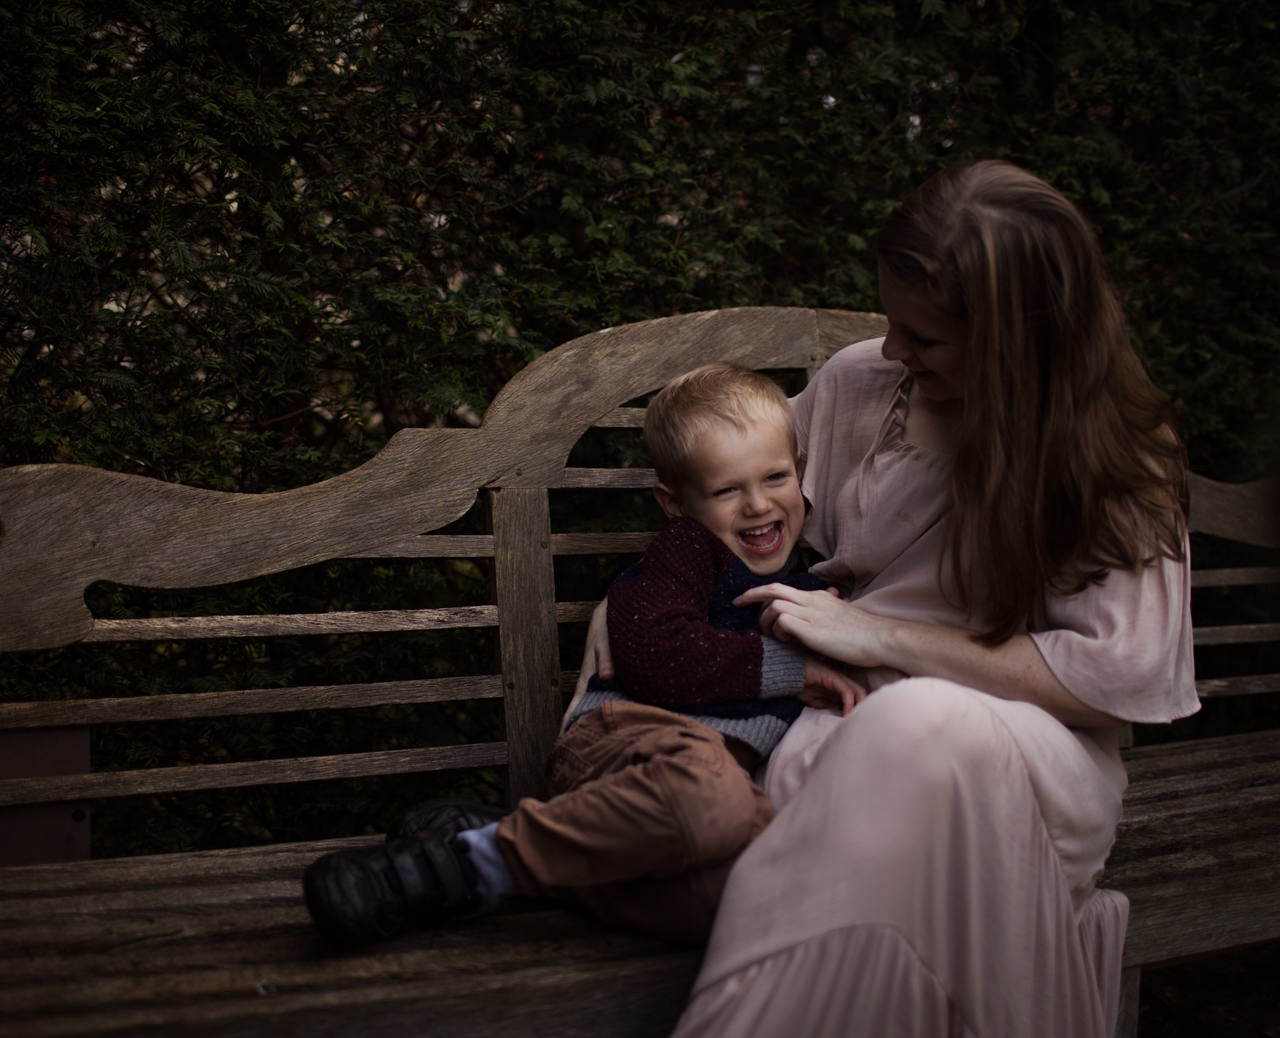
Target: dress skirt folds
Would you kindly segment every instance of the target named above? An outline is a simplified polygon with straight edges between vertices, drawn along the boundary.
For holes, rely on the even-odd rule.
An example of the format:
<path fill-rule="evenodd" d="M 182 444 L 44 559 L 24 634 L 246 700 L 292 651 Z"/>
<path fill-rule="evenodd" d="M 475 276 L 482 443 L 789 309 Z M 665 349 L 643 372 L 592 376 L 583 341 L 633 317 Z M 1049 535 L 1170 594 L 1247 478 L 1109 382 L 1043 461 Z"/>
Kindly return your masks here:
<path fill-rule="evenodd" d="M 903 1036 L 907 1038 L 959 1035 L 1060 1038 L 1110 1035 L 1118 1003 L 1120 966 L 1128 904 L 1121 894 L 1093 888 L 1113 837 L 1125 781 L 1122 766 L 1083 735 L 1065 728 L 1035 706 L 1001 700 L 941 680 L 911 679 L 882 688 L 846 718 L 807 710 L 776 753 L 765 782 L 779 812 L 773 823 L 745 853 L 730 877 L 701 974 L 676 1035 L 691 1036 Z"/>

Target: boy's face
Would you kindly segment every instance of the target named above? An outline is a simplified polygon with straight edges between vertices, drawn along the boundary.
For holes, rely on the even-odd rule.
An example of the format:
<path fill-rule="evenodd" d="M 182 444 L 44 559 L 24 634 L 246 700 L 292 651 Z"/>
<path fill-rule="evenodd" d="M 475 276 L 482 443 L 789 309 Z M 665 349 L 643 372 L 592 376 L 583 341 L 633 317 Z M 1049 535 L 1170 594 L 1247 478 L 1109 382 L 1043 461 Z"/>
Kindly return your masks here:
<path fill-rule="evenodd" d="M 779 422 L 758 422 L 744 433 L 728 422 L 717 422 L 700 437 L 688 461 L 689 478 L 675 492 L 660 483 L 654 493 L 668 516 L 683 515 L 696 520 L 718 537 L 756 575 L 770 575 L 784 566 L 801 533 L 805 511 L 795 456 L 791 448 L 788 428 Z"/>

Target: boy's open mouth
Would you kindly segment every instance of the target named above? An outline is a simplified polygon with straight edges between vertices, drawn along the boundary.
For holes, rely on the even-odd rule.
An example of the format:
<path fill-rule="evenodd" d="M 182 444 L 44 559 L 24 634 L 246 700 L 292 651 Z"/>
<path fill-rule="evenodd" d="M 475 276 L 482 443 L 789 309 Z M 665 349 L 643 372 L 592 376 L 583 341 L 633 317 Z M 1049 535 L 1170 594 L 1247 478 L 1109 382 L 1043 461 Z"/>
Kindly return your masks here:
<path fill-rule="evenodd" d="M 766 554 L 777 550 L 783 541 L 783 522 L 779 520 L 763 526 L 738 531 L 738 538 L 745 548 L 755 553 Z"/>

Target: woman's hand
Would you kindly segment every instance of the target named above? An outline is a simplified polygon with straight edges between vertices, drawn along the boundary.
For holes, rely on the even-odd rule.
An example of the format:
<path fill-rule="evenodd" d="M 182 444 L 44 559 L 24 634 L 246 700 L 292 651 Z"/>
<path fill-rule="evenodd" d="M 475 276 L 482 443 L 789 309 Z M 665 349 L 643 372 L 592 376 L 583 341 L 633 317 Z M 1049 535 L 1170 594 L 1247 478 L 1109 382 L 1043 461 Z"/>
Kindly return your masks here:
<path fill-rule="evenodd" d="M 564 731 L 570 716 L 585 693 L 589 679 L 594 674 L 607 681 L 615 676 L 609 648 L 607 625 L 607 596 L 593 611 L 588 629 L 582 664 L 573 696 L 563 716 L 560 731 Z"/>
<path fill-rule="evenodd" d="M 782 640 L 794 639 L 813 652 L 839 662 L 865 668 L 888 667 L 910 676 L 942 678 L 1008 700 L 1027 701 L 1047 711 L 1066 726 L 1107 730 L 1123 723 L 1076 698 L 1057 678 L 1030 637 L 1021 633 L 994 647 L 979 643 L 967 629 L 940 624 L 880 617 L 823 591 L 801 591 L 782 584 L 770 584 L 749 590 L 734 601 L 738 604 L 763 603 L 760 621 L 762 630 Z"/>
<path fill-rule="evenodd" d="M 760 627 L 763 632 L 783 641 L 796 640 L 812 651 L 847 664 L 868 667 L 892 664 L 886 657 L 886 639 L 892 623 L 842 600 L 834 588 L 823 591 L 805 591 L 782 584 L 769 584 L 748 590 L 734 601 L 738 605 L 761 603 Z"/>
<path fill-rule="evenodd" d="M 868 695 L 867 690 L 825 661 L 809 653 L 805 653 L 805 688 L 797 697 L 802 703 L 813 708 L 837 710 L 844 717 Z"/>

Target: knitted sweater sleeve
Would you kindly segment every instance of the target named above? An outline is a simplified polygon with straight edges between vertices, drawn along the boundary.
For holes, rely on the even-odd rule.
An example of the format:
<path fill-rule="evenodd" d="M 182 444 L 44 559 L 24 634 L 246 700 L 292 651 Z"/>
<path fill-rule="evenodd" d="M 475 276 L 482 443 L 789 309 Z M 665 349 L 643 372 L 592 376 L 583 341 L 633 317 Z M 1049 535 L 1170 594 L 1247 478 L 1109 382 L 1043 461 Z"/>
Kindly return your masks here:
<path fill-rule="evenodd" d="M 733 561 L 732 553 L 704 527 L 689 519 L 674 519 L 650 545 L 640 563 L 610 587 L 607 614 L 610 648 L 617 676 L 628 697 L 657 706 L 685 707 L 759 698 L 761 694 L 763 639 L 757 631 L 739 632 L 710 625 L 708 618 L 712 595 Z"/>

